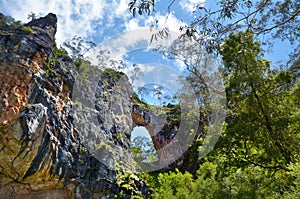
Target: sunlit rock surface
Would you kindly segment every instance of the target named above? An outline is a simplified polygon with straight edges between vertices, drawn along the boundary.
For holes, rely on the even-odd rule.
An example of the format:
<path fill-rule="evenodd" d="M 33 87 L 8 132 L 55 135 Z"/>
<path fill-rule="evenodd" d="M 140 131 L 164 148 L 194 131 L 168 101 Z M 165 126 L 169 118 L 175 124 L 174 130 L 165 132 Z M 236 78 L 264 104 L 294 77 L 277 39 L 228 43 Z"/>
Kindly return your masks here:
<path fill-rule="evenodd" d="M 116 182 L 116 170 L 95 157 L 81 138 L 82 130 L 74 124 L 74 109 L 75 105 L 72 99 L 75 82 L 78 72 L 70 57 L 63 55 L 56 57 L 54 45 L 57 19 L 54 14 L 50 14 L 45 17 L 36 20 L 16 28 L 12 28 L 3 24 L 0 33 L 0 165 L 0 198 L 110 198 L 119 193 L 120 189 Z M 114 160 L 122 159 L 122 151 L 130 151 L 130 135 L 132 128 L 132 121 L 130 113 L 130 103 L 129 95 L 124 95 L 112 109 L 105 101 L 105 97 L 110 94 L 108 88 L 115 85 L 108 85 L 104 87 L 100 85 L 97 90 L 98 95 L 93 110 L 98 117 L 98 121 L 101 131 L 91 139 L 89 144 L 97 146 L 103 141 L 115 146 L 120 153 L 114 153 Z M 143 182 L 135 181 L 136 186 L 145 191 Z M 0 15 L 1 23 L 5 20 L 4 15 Z M 95 85 L 100 84 L 96 80 Z"/>

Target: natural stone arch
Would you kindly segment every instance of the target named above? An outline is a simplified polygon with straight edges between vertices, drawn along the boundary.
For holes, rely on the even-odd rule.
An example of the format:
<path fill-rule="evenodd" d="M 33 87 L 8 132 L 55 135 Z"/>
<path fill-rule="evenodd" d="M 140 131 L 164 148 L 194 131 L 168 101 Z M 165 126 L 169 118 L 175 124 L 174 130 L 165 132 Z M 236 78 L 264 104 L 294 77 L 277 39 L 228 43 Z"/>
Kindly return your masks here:
<path fill-rule="evenodd" d="M 166 139 L 163 135 L 159 133 L 166 122 L 165 119 L 160 117 L 155 114 L 150 112 L 143 109 L 137 105 L 132 105 L 131 109 L 131 113 L 133 124 L 132 128 L 136 127 L 137 126 L 142 126 L 146 128 L 150 135 L 155 149 L 157 153 L 159 161 L 160 168 L 167 166 L 175 162 L 176 162 L 183 152 L 182 148 L 180 144 L 180 143 L 167 142 L 165 141 Z"/>

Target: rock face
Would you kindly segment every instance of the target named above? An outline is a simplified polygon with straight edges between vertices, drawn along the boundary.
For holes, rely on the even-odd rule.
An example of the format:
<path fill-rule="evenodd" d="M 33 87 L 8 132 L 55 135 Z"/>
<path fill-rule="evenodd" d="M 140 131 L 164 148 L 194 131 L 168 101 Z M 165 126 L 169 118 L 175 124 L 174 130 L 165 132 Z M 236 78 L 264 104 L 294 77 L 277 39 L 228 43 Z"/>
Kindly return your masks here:
<path fill-rule="evenodd" d="M 141 169 L 151 171 L 168 167 L 170 168 L 178 166 L 178 164 L 183 159 L 182 155 L 185 149 L 184 146 L 184 142 L 188 136 L 184 136 L 181 132 L 181 136 L 176 134 L 178 134 L 177 126 L 179 126 L 179 118 L 174 122 L 167 116 L 162 116 L 157 114 L 153 111 L 146 110 L 142 108 L 138 105 L 134 104 L 132 107 L 131 113 L 133 122 L 133 126 L 137 125 L 140 126 L 144 126 L 150 134 L 152 142 L 156 151 L 158 157 L 158 161 L 155 164 L 151 163 L 147 165 Z M 176 114 L 172 113 L 167 114 L 180 116 L 180 107 L 167 107 L 173 105 L 169 105 L 164 107 L 173 111 L 177 110 Z M 178 138 L 181 138 L 182 142 L 178 142 Z"/>
<path fill-rule="evenodd" d="M 93 107 L 89 106 L 86 114 L 74 114 L 77 106 L 72 99 L 76 97 L 75 88 L 78 72 L 71 58 L 66 55 L 60 54 L 54 44 L 57 18 L 54 14 L 48 14 L 47 16 L 33 21 L 27 24 L 14 27 L 5 24 L 5 18 L 1 14 L 0 47 L 0 183 L 0 198 L 110 198 L 121 192 L 117 182 L 117 170 L 114 163 L 126 155 L 122 151 L 130 151 L 130 135 L 132 127 L 132 121 L 130 113 L 130 96 L 126 94 L 116 101 L 113 107 L 109 106 L 108 96 L 117 96 L 109 90 L 116 85 L 114 80 L 106 79 L 104 74 L 101 79 L 95 79 L 96 91 L 92 102 Z M 90 126 L 84 125 L 80 126 L 80 121 L 87 121 L 94 116 L 97 120 L 95 124 L 100 131 L 96 134 L 92 134 L 93 121 Z M 107 144 L 114 147 L 115 152 L 108 153 L 102 150 Z M 143 191 L 143 183 L 135 179 L 134 184 Z M 104 154 L 104 162 L 97 158 L 97 153 Z M 91 138 L 86 142 L 85 137 Z M 127 86 L 122 88 L 131 89 Z M 96 148 L 91 151 L 92 147 Z"/>

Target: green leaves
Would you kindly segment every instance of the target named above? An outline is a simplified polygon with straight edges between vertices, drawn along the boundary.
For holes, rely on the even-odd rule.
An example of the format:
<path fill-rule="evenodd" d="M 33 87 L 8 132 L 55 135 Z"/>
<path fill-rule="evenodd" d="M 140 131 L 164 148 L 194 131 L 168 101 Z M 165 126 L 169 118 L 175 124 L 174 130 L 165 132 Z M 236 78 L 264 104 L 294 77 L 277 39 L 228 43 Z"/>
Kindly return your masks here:
<path fill-rule="evenodd" d="M 259 42 L 255 38 L 253 32 L 247 31 L 230 35 L 219 50 L 224 65 L 223 80 L 225 85 L 227 101 L 227 118 L 223 133 L 213 152 L 201 160 L 200 168 L 195 176 L 191 176 L 191 174 L 177 171 L 161 173 L 155 179 L 153 198 L 298 198 L 300 192 L 299 183 L 300 179 L 299 170 L 300 151 L 299 147 L 300 139 L 300 82 L 289 70 L 277 70 L 271 67 L 269 60 L 263 59 Z M 194 78 L 195 82 L 200 83 Z"/>
<path fill-rule="evenodd" d="M 226 129 L 226 137 L 231 143 L 227 143 L 223 146 L 236 161 L 245 162 L 266 168 L 275 169 L 287 169 L 287 167 L 293 160 L 298 151 L 297 144 L 290 138 L 293 137 L 299 143 L 299 139 L 294 129 L 292 134 L 289 128 L 291 123 L 290 116 L 292 113 L 291 107 L 294 105 L 289 101 L 288 91 L 291 87 L 291 74 L 286 71 L 271 71 L 268 60 L 259 59 L 261 50 L 259 49 L 260 44 L 256 42 L 251 32 L 248 31 L 235 34 L 231 34 L 220 51 L 224 62 L 224 70 L 223 74 L 228 103 L 228 107 L 234 115 L 229 122 Z M 243 153 L 238 152 L 243 150 Z"/>

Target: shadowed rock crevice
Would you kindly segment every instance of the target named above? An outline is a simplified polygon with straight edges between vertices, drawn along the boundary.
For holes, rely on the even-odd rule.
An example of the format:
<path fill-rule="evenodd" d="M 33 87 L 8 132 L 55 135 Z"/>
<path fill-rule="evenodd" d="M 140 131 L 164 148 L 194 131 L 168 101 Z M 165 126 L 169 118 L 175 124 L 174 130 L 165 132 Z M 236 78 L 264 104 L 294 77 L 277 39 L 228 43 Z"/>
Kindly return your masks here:
<path fill-rule="evenodd" d="M 38 197 L 47 198 L 98 198 L 102 197 L 111 198 L 120 193 L 120 187 L 116 184 L 118 171 L 114 165 L 110 166 L 96 157 L 96 153 L 101 151 L 99 146 L 113 146 L 118 153 L 112 153 L 109 161 L 116 162 L 120 160 L 130 160 L 130 153 L 123 153 L 124 150 L 130 152 L 130 137 L 132 126 L 130 111 L 129 95 L 121 93 L 131 93 L 121 89 L 129 89 L 129 81 L 125 78 L 118 91 L 110 90 L 117 85 L 115 80 L 111 78 L 107 72 L 101 71 L 102 76 L 88 80 L 99 86 L 92 93 L 95 99 L 83 114 L 75 114 L 78 104 L 74 103 L 76 79 L 78 79 L 78 70 L 69 56 L 56 54 L 55 37 L 57 17 L 53 14 L 48 14 L 47 16 L 16 27 L 6 24 L 7 19 L 4 15 L 0 15 L 1 28 L 0 37 L 0 155 L 0 198 L 34 198 Z M 85 123 L 95 124 L 99 130 L 96 135 L 88 126 L 80 126 L 77 120 L 88 119 L 90 115 L 94 120 Z M 144 183 L 140 181 L 135 181 L 135 185 L 142 190 L 146 191 Z M 112 105 L 111 97 L 117 98 Z M 86 142 L 84 135 L 91 139 Z M 96 149 L 90 150 L 89 145 Z M 79 89 L 89 94 L 85 89 Z M 90 103 L 87 97 L 85 102 Z M 105 81 L 105 85 L 100 84 Z"/>

